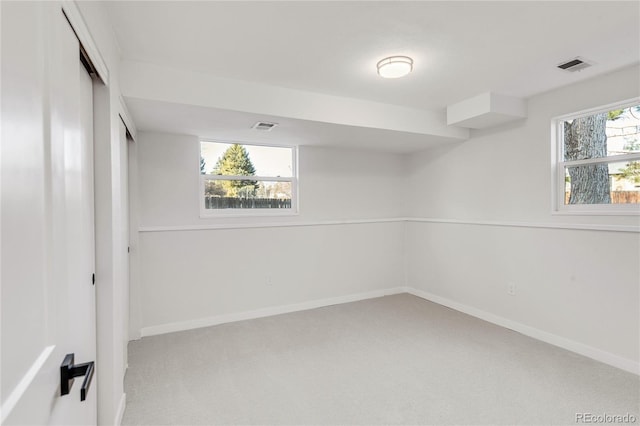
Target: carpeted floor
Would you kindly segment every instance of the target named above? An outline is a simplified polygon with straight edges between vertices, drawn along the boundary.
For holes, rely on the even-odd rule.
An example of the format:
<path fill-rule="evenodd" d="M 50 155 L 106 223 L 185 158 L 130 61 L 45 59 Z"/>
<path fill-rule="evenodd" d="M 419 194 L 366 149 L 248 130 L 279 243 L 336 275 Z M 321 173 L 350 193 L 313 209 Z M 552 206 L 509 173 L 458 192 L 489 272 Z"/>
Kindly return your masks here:
<path fill-rule="evenodd" d="M 410 295 L 403 294 L 289 314 L 146 338 L 129 344 L 129 367 L 125 382 L 127 402 L 123 425 L 252 424 L 287 425 L 407 424 L 576 424 L 576 413 L 617 415 L 632 414 L 639 420 L 640 380 L 634 375 Z"/>

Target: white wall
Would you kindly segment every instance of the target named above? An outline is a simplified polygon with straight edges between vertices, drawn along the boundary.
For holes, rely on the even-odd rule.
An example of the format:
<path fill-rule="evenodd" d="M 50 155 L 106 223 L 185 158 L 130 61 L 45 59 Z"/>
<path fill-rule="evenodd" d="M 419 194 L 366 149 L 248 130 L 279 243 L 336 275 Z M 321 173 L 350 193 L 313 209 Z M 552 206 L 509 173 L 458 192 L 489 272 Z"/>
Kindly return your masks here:
<path fill-rule="evenodd" d="M 325 220 L 393 218 L 405 215 L 406 156 L 390 154 L 312 147 L 300 147 L 299 161 L 300 175 L 300 215 L 302 220 Z"/>
<path fill-rule="evenodd" d="M 138 182 L 141 232 L 139 236 L 140 283 L 132 292 L 139 292 L 140 307 L 132 307 L 132 319 L 137 317 L 144 335 L 178 327 L 178 324 L 230 314 L 386 289 L 403 285 L 402 222 L 330 224 L 326 222 L 396 218 L 402 215 L 402 189 L 405 161 L 404 156 L 316 147 L 300 147 L 299 155 L 300 215 L 264 218 L 199 218 L 199 143 L 197 137 L 140 132 L 138 139 Z M 180 227 L 208 226 L 222 224 L 240 226 L 240 229 L 213 229 L 185 230 Z M 242 224 L 251 225 L 258 223 L 298 225 L 242 229 Z M 170 227 L 171 231 L 152 231 L 159 227 Z M 132 323 L 132 337 L 137 337 Z"/>
<path fill-rule="evenodd" d="M 218 321 L 215 317 L 356 294 L 379 291 L 403 285 L 402 257 L 402 223 L 361 224 L 245 229 L 157 232 L 145 232 L 140 235 L 140 259 L 142 283 L 142 327 L 144 335 L 192 327 L 192 324 L 212 324 Z"/>
<path fill-rule="evenodd" d="M 468 142 L 423 153 L 410 159 L 408 186 L 410 193 L 420 195 L 411 198 L 410 211 L 414 217 L 469 222 L 471 224 L 415 222 L 407 223 L 408 285 L 461 305 L 488 313 L 588 347 L 594 354 L 623 366 L 637 368 L 639 357 L 639 299 L 640 273 L 638 260 L 640 253 L 638 233 L 569 229 L 552 229 L 483 225 L 476 222 L 494 222 L 498 225 L 512 225 L 518 223 L 571 227 L 572 224 L 627 226 L 639 224 L 638 216 L 571 216 L 551 214 L 551 119 L 556 116 L 631 98 L 639 94 L 638 66 L 531 98 L 528 103 L 528 118 L 522 122 L 496 129 L 476 132 Z M 507 296 L 508 282 L 517 284 L 517 296 Z"/>
<path fill-rule="evenodd" d="M 269 223 L 280 223 L 356 219 L 367 219 L 397 217 L 403 215 L 403 191 L 405 180 L 405 157 L 374 152 L 303 146 L 299 150 L 300 215 L 267 218 Z M 139 137 L 139 151 L 138 156 L 140 204 L 140 227 L 149 227 L 207 225 L 226 223 L 246 223 L 246 218 L 199 218 L 199 139 L 193 136 L 140 132 Z"/>

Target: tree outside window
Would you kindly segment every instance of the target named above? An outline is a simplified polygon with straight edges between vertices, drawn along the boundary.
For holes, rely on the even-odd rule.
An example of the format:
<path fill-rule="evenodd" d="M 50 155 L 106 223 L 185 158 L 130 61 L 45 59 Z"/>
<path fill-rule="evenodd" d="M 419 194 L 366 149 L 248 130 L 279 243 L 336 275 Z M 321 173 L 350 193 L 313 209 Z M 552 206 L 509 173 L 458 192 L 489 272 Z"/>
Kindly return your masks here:
<path fill-rule="evenodd" d="M 559 121 L 559 132 L 561 140 L 562 161 L 558 162 L 560 183 L 564 189 L 564 205 L 589 205 L 636 204 L 640 203 L 640 104 L 572 117 Z"/>

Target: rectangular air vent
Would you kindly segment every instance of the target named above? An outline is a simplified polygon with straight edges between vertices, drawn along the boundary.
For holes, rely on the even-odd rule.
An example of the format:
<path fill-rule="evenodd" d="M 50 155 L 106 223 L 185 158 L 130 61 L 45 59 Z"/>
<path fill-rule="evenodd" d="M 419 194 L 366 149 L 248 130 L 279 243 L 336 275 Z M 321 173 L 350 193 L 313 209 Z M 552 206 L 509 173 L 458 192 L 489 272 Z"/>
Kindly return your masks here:
<path fill-rule="evenodd" d="M 254 129 L 264 131 L 269 131 L 271 130 L 278 125 L 277 123 L 265 122 L 257 122 L 251 127 Z"/>
<path fill-rule="evenodd" d="M 573 59 L 562 63 L 556 66 L 560 69 L 570 72 L 580 71 L 581 70 L 591 66 L 591 64 L 584 59 L 579 57 Z"/>

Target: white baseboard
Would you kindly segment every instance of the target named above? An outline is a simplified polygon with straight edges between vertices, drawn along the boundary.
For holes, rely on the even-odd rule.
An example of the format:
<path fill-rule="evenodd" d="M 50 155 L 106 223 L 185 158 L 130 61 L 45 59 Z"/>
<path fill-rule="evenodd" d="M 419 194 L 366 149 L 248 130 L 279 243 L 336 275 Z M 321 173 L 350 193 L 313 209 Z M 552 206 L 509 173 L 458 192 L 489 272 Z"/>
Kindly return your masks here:
<path fill-rule="evenodd" d="M 288 305 L 264 308 L 256 310 L 222 315 L 200 319 L 152 326 L 141 329 L 140 334 L 143 337 L 188 330 L 233 322 L 259 318 L 346 303 L 375 298 L 393 294 L 408 293 L 416 296 L 503 327 L 513 330 L 527 336 L 579 354 L 640 376 L 640 363 L 619 356 L 564 337 L 559 336 L 458 302 L 421 290 L 410 287 L 396 287 L 388 289 L 379 290 L 311 301 Z"/>
<path fill-rule="evenodd" d="M 467 314 L 505 328 L 513 330 L 522 334 L 553 345 L 579 354 L 640 376 L 640 363 L 619 356 L 584 344 L 576 341 L 572 340 L 502 317 L 493 314 L 428 292 L 410 287 L 405 287 L 406 292 L 416 296 Z"/>
<path fill-rule="evenodd" d="M 265 317 L 317 308 L 369 299 L 406 292 L 405 287 L 396 287 L 396 288 L 377 290 L 367 292 L 316 300 L 294 304 L 271 307 L 250 311 L 228 314 L 193 320 L 165 324 L 142 328 L 140 332 L 141 336 L 144 337 L 217 325 L 227 323 Z"/>
<path fill-rule="evenodd" d="M 126 406 L 126 393 L 122 393 L 116 414 L 114 425 L 120 426 L 122 422 Z"/>

